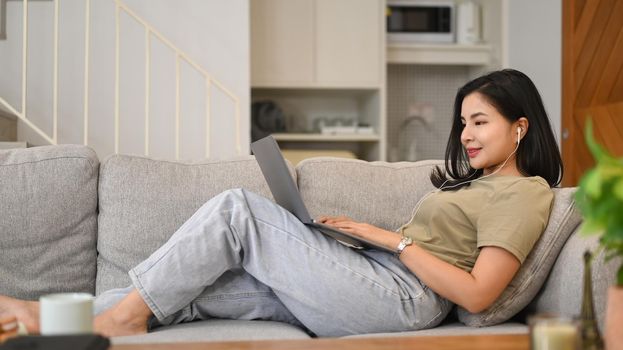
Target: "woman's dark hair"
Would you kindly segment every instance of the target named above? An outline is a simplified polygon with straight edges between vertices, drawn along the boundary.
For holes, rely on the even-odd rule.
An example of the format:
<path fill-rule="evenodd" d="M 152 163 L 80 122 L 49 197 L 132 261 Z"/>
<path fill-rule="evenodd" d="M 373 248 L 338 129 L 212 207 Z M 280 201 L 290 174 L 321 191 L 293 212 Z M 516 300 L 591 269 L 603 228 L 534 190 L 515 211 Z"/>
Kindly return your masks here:
<path fill-rule="evenodd" d="M 475 170 L 470 166 L 466 152 L 460 140 L 463 127 L 461 120 L 461 111 L 464 98 L 470 94 L 478 92 L 505 118 L 512 123 L 523 117 L 527 118 L 529 123 L 528 131 L 521 140 L 516 156 L 518 169 L 523 176 L 539 176 L 543 178 L 553 187 L 559 184 L 563 174 L 563 168 L 561 156 L 546 112 L 539 93 L 533 82 L 524 73 L 511 69 L 498 70 L 470 81 L 458 90 L 455 100 L 452 125 L 445 154 L 445 171 L 437 166 L 430 175 L 431 181 L 435 187 L 445 189 L 456 189 L 469 185 L 469 181 L 479 178 L 483 173 L 482 169 Z"/>

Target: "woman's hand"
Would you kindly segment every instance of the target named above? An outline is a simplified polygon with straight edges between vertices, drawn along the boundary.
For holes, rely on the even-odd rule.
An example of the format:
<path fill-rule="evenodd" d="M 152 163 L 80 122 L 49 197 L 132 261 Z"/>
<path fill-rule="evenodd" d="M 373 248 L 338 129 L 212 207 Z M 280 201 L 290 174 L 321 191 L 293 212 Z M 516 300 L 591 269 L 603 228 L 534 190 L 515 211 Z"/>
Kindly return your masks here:
<path fill-rule="evenodd" d="M 370 224 L 357 222 L 350 218 L 345 216 L 320 216 L 316 221 L 336 228 L 342 231 L 350 233 L 354 235 L 376 243 L 391 249 L 396 249 L 400 241 L 402 236 L 398 233 L 385 230 Z"/>
<path fill-rule="evenodd" d="M 345 216 L 320 216 L 317 221 L 324 224 L 334 227 L 343 231 L 348 232 L 360 237 L 368 239 L 372 239 L 376 235 L 385 230 L 383 230 L 370 224 L 357 222 L 350 218 Z"/>
<path fill-rule="evenodd" d="M 347 221 L 354 221 L 354 220 L 346 216 L 320 216 L 314 221 L 324 224 L 328 225 L 333 226 L 338 222 Z"/>

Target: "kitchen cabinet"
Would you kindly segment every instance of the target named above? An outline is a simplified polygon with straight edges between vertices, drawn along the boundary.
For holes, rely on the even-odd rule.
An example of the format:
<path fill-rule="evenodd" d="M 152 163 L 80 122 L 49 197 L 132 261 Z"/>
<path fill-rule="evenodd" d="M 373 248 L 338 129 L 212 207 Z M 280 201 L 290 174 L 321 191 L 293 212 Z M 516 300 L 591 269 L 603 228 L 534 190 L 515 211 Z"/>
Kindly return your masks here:
<path fill-rule="evenodd" d="M 251 5 L 251 83 L 252 87 L 284 87 L 377 88 L 384 78 L 385 46 L 384 1 L 380 0 L 252 0 Z"/>
<path fill-rule="evenodd" d="M 314 50 L 312 38 L 314 37 L 314 26 L 313 19 L 314 3 L 309 0 L 254 0 L 250 2 L 251 10 L 251 76 L 252 86 L 299 86 L 308 84 L 314 80 Z"/>
<path fill-rule="evenodd" d="M 384 44 L 383 36 L 385 35 L 383 16 L 379 16 L 379 12 L 383 13 L 382 1 L 374 0 L 316 0 L 316 70 L 316 79 L 319 84 L 339 86 L 340 85 L 362 87 L 377 87 L 383 75 L 381 71 L 384 66 L 383 58 Z"/>
<path fill-rule="evenodd" d="M 282 148 L 332 150 L 348 150 L 361 159 L 372 160 L 385 160 L 385 68 L 385 0 L 252 0 L 250 4 L 251 14 L 251 102 L 271 100 L 279 105 L 287 119 L 289 127 L 286 132 L 274 135 Z M 348 124 L 361 126 L 357 132 L 321 133 L 318 126 L 324 123 L 342 125 Z"/>

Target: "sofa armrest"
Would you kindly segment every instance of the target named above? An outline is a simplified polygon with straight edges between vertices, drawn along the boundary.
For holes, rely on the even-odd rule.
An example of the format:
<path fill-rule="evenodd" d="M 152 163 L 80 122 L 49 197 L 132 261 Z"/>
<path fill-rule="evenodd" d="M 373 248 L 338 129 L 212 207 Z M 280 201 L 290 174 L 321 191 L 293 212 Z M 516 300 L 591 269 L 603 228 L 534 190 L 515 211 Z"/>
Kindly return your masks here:
<path fill-rule="evenodd" d="M 598 238 L 594 236 L 585 236 L 579 234 L 579 226 L 566 242 L 555 263 L 550 274 L 543 287 L 523 313 L 528 315 L 538 313 L 551 313 L 568 316 L 579 316 L 582 302 L 584 269 L 583 264 L 583 254 L 587 249 L 598 253 L 593 260 L 592 271 L 593 296 L 595 312 L 600 328 L 603 329 L 606 306 L 607 292 L 608 287 L 614 284 L 616 268 L 619 263 L 614 259 L 605 263 L 604 252 L 598 249 Z"/>

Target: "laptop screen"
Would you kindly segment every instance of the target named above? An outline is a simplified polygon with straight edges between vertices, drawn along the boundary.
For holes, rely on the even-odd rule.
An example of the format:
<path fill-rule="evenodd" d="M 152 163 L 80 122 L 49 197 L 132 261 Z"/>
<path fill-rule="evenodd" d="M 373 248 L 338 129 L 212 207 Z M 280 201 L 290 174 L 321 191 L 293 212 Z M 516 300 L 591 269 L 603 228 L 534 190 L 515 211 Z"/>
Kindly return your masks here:
<path fill-rule="evenodd" d="M 294 181 L 291 176 L 282 154 L 274 138 L 270 135 L 266 137 L 256 141 L 251 144 L 251 149 L 258 163 L 266 181 L 277 204 L 283 207 L 292 213 L 303 223 L 311 223 L 312 219 L 304 204 Z"/>

